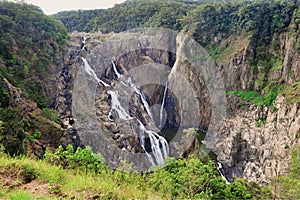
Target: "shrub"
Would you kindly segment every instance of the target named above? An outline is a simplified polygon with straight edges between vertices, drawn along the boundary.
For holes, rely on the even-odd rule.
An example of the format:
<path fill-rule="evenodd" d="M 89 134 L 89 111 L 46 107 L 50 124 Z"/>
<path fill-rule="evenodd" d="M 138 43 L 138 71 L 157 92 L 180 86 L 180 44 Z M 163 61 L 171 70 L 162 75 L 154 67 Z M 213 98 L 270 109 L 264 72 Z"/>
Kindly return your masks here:
<path fill-rule="evenodd" d="M 79 147 L 75 152 L 72 145 L 67 145 L 69 146 L 65 149 L 61 146 L 53 153 L 46 151 L 45 155 L 45 159 L 49 162 L 53 164 L 60 165 L 66 168 L 80 170 L 86 171 L 86 170 L 95 172 L 99 172 L 102 169 L 106 168 L 102 155 L 93 153 L 91 147 L 81 148 Z"/>
<path fill-rule="evenodd" d="M 61 123 L 61 120 L 58 115 L 57 111 L 52 109 L 44 108 L 43 110 L 42 108 L 41 115 L 44 117 L 59 124 Z"/>
<path fill-rule="evenodd" d="M 205 164 L 199 159 L 191 155 L 187 160 L 180 159 L 172 162 L 168 165 L 152 174 L 150 181 L 152 186 L 155 190 L 159 190 L 165 193 L 168 191 L 172 191 L 172 197 L 187 198 L 199 197 L 202 198 L 225 198 L 224 190 L 226 187 L 226 183 L 220 176 L 216 169 L 215 164 L 211 161 Z"/>

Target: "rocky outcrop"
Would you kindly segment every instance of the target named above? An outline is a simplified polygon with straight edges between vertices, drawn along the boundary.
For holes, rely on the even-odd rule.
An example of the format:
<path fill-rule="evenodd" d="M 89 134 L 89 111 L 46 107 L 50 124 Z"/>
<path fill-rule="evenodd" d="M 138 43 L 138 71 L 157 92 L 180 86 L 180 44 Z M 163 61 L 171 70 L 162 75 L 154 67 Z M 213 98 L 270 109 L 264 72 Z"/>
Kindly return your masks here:
<path fill-rule="evenodd" d="M 6 90 L 9 94 L 10 98 L 9 99 L 9 105 L 13 107 L 17 107 L 21 108 L 22 111 L 28 113 L 26 112 L 30 112 L 36 109 L 37 109 L 37 104 L 34 102 L 28 99 L 23 97 L 22 90 L 19 89 L 14 86 L 5 78 L 3 78 L 4 84 L 5 84 L 4 86 Z"/>
<path fill-rule="evenodd" d="M 22 113 L 22 120 L 29 124 L 26 131 L 28 138 L 32 137 L 37 130 L 41 134 L 35 137 L 38 138 L 30 139 L 27 150 L 30 155 L 34 155 L 38 157 L 42 157 L 46 148 L 51 149 L 56 149 L 60 145 L 65 145 L 70 144 L 70 141 L 68 141 L 67 130 L 62 128 L 61 125 L 54 122 L 46 118 L 41 114 L 41 110 L 38 108 L 36 103 L 32 101 L 25 97 L 20 89 L 12 85 L 8 80 L 4 78 L 5 88 L 9 94 L 10 97 L 9 102 L 9 106 L 14 107 L 12 108 L 20 109 Z"/>
<path fill-rule="evenodd" d="M 271 109 L 254 106 L 250 106 L 245 110 L 240 111 L 230 118 L 225 121 L 225 126 L 222 131 L 221 137 L 217 143 L 215 150 L 214 150 L 218 156 L 218 160 L 223 163 L 227 178 L 232 181 L 235 177 L 242 177 L 254 181 L 262 183 L 269 183 L 272 178 L 288 173 L 289 164 L 291 157 L 290 151 L 294 146 L 300 142 L 300 105 L 296 103 L 288 103 L 283 95 L 279 95 L 276 101 L 275 105 L 278 110 L 277 112 L 272 111 Z"/>
<path fill-rule="evenodd" d="M 292 103 L 283 95 L 279 95 L 276 100 L 275 104 L 278 111 L 274 112 L 273 109 L 251 105 L 240 106 L 240 100 L 232 95 L 227 96 L 228 101 L 227 108 L 228 117 L 225 121 L 225 126 L 221 130 L 220 137 L 214 149 L 219 161 L 224 164 L 226 175 L 231 181 L 238 177 L 242 177 L 251 180 L 262 183 L 269 183 L 275 177 L 288 173 L 288 169 L 291 157 L 290 152 L 293 148 L 295 144 L 299 144 L 300 123 L 299 112 L 299 102 Z M 270 45 L 267 47 L 269 55 L 277 59 L 277 63 L 267 64 L 261 59 L 256 66 L 251 65 L 252 53 L 255 49 L 253 49 L 253 38 L 247 37 L 238 41 L 232 41 L 233 45 L 240 44 L 231 55 L 227 61 L 223 60 L 218 62 L 225 86 L 227 90 L 254 90 L 259 91 L 271 81 L 280 85 L 290 85 L 299 80 L 300 59 L 299 55 L 299 51 L 295 50 L 295 43 L 297 40 L 297 35 L 292 31 L 273 36 L 273 41 L 278 40 L 277 45 Z M 226 58 L 225 54 L 229 52 L 225 50 L 222 56 Z M 258 67 L 256 73 L 254 67 Z"/>

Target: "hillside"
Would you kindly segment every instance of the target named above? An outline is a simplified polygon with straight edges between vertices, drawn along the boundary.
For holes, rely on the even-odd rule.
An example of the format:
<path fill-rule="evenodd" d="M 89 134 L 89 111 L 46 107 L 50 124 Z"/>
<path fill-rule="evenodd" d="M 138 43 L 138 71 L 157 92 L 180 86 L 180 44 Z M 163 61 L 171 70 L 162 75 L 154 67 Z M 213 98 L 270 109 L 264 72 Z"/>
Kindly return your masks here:
<path fill-rule="evenodd" d="M 55 112 L 48 109 L 54 102 L 57 88 L 56 83 L 56 76 L 59 71 L 68 38 L 67 32 L 64 26 L 58 21 L 45 15 L 38 7 L 30 5 L 1 1 L 0 4 L 1 31 L 0 38 L 0 106 L 1 104 L 0 113 L 1 128 L 0 141 L 4 146 L 7 152 L 12 155 L 25 154 L 27 150 L 35 152 L 35 148 L 29 150 L 28 146 L 35 146 L 33 141 L 35 137 L 41 137 L 41 133 L 47 144 L 52 143 L 45 138 L 50 138 L 44 135 L 47 133 L 55 132 L 51 137 L 55 138 L 55 135 L 59 135 L 63 132 L 60 128 L 59 124 L 54 124 L 47 120 L 47 116 L 57 122 L 61 121 L 56 116 Z M 39 147 L 40 151 L 43 144 L 39 143 Z M 41 113 L 40 109 L 44 109 Z"/>

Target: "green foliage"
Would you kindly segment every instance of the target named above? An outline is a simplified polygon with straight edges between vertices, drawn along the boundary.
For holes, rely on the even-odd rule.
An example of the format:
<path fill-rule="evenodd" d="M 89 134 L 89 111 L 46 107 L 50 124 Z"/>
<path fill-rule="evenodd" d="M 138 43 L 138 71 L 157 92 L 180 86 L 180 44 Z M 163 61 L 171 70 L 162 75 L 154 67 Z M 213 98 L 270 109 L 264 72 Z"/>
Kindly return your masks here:
<path fill-rule="evenodd" d="M 286 98 L 288 102 L 295 103 L 300 103 L 300 81 L 296 82 L 290 85 L 284 89 L 283 94 Z"/>
<path fill-rule="evenodd" d="M 30 200 L 34 199 L 33 195 L 30 193 L 26 191 L 22 191 L 23 190 L 19 191 L 15 191 L 11 192 L 9 197 L 10 199 L 11 200 Z"/>
<path fill-rule="evenodd" d="M 104 161 L 103 157 L 99 154 L 94 154 L 89 146 L 83 149 L 79 147 L 78 147 L 76 151 L 74 151 L 74 149 L 72 145 L 68 145 L 66 149 L 64 150 L 61 145 L 54 153 L 52 153 L 48 151 L 45 153 L 45 159 L 49 162 L 57 165 L 61 165 L 68 168 L 68 169 L 72 169 L 84 171 L 86 170 L 96 172 L 98 172 L 105 168 Z"/>
<path fill-rule="evenodd" d="M 156 171 L 152 176 L 151 183 L 155 190 L 161 190 L 165 193 L 167 191 L 171 191 L 173 197 L 186 198 L 191 198 L 197 196 L 203 198 L 220 198 L 224 197 L 224 188 L 226 188 L 225 182 L 219 175 L 215 167 L 214 163 L 210 162 L 207 164 L 202 163 L 198 158 L 190 156 L 188 160 L 179 160 L 172 162 L 164 168 Z"/>
<path fill-rule="evenodd" d="M 181 30 L 181 21 L 189 10 L 196 6 L 188 4 L 172 1 L 167 1 L 151 0 L 146 2 L 142 1 L 127 1 L 121 4 L 117 4 L 114 8 L 110 8 L 106 10 L 77 11 L 61 12 L 54 15 L 55 18 L 61 20 L 70 32 L 77 30 L 78 31 L 88 32 L 92 31 L 105 33 L 114 32 L 120 32 L 136 28 L 147 26 L 157 26 L 169 28 L 177 30 Z"/>
<path fill-rule="evenodd" d="M 265 125 L 266 123 L 265 119 L 258 119 L 260 120 L 256 121 L 256 126 L 259 127 L 262 125 Z"/>
<path fill-rule="evenodd" d="M 41 115 L 46 118 L 59 124 L 61 123 L 61 119 L 60 119 L 56 110 L 45 108 L 44 107 L 41 111 Z"/>
<path fill-rule="evenodd" d="M 70 145 L 64 150 L 61 146 L 53 153 L 47 152 L 44 160 L 37 161 L 31 160 L 25 157 L 17 158 L 10 158 L 0 153 L 0 168 L 19 174 L 20 178 L 27 178 L 28 181 L 37 179 L 50 184 L 49 189 L 55 194 L 64 194 L 64 198 L 85 199 L 83 191 L 88 195 L 96 196 L 100 194 L 104 197 L 116 199 L 128 199 L 132 198 L 137 199 L 181 199 L 186 198 L 191 199 L 196 198 L 207 199 L 214 198 L 243 199 L 250 198 L 265 199 L 270 197 L 263 189 L 256 184 L 239 179 L 230 185 L 225 184 L 214 164 L 210 161 L 206 163 L 191 155 L 188 159 L 181 159 L 177 160 L 171 159 L 166 160 L 167 165 L 151 173 L 135 173 L 123 172 L 119 170 L 114 170 L 107 167 L 103 164 L 103 158 L 92 153 L 90 148 L 82 149 L 79 148 L 75 151 Z M 49 165 L 47 162 L 66 167 L 63 169 L 59 166 Z M 3 197 L 8 192 L 3 189 Z"/>
<path fill-rule="evenodd" d="M 1 75 L 0 76 L 0 107 L 7 107 L 9 104 L 9 100 L 10 96 L 6 89 L 5 90 L 4 84 L 5 86 L 4 81 Z M 1 72 L 1 68 L 0 70 Z"/>
<path fill-rule="evenodd" d="M 263 106 L 264 104 L 263 105 L 263 100 L 262 96 L 258 93 L 254 91 L 229 91 L 226 93 L 235 95 L 245 100 L 250 102 L 251 103 L 259 106 Z"/>
<path fill-rule="evenodd" d="M 167 164 L 164 168 L 156 170 L 148 179 L 151 186 L 157 191 L 161 191 L 163 194 L 168 195 L 167 198 L 171 198 L 190 199 L 194 198 L 209 199 L 211 198 L 218 199 L 224 198 L 233 199 L 265 198 L 269 196 L 269 192 L 263 192 L 259 185 L 252 183 L 250 183 L 242 179 L 238 179 L 233 184 L 227 185 L 220 175 L 213 162 L 204 163 L 199 159 L 191 155 L 187 160 L 166 160 Z"/>
<path fill-rule="evenodd" d="M 29 139 L 32 143 L 35 139 L 39 139 L 41 136 L 41 132 L 39 130 L 35 130 L 33 135 L 31 136 L 29 136 Z"/>
<path fill-rule="evenodd" d="M 227 94 L 232 94 L 237 96 L 253 104 L 260 106 L 264 106 L 269 107 L 271 108 L 273 112 L 276 112 L 277 110 L 275 106 L 274 107 L 274 102 L 277 97 L 279 93 L 281 93 L 285 90 L 286 86 L 282 85 L 279 84 L 281 83 L 275 82 L 269 82 L 266 87 L 262 90 L 262 95 L 254 91 L 228 91 Z"/>
<path fill-rule="evenodd" d="M 276 188 L 276 195 L 283 199 L 299 199 L 300 197 L 300 169 L 299 165 L 300 159 L 300 149 L 299 145 L 293 149 L 291 153 L 292 155 L 292 159 L 290 172 L 288 175 L 284 176 L 280 176 L 277 180 L 275 178 L 273 181 L 274 188 Z"/>
<path fill-rule="evenodd" d="M 18 87 L 31 99 L 37 102 L 39 107 L 46 107 L 50 100 L 46 93 L 46 82 L 49 76 L 49 70 L 57 61 L 61 56 L 60 49 L 64 49 L 68 36 L 65 27 L 59 22 L 48 16 L 44 15 L 38 7 L 24 3 L 16 3 L 5 1 L 0 1 L 0 79 L 3 76 L 7 78 L 12 84 Z M 7 96 L 1 87 L 0 93 L 4 94 L 0 99 L 1 106 L 7 106 Z"/>
<path fill-rule="evenodd" d="M 25 133 L 23 126 L 24 127 L 22 114 L 20 110 L 15 108 L 8 107 L 6 108 L 0 108 L 0 118 L 1 124 L 0 139 L 0 143 L 2 143 L 4 147 L 6 152 L 7 152 L 11 155 L 17 155 L 22 154 L 26 152 L 27 136 Z"/>

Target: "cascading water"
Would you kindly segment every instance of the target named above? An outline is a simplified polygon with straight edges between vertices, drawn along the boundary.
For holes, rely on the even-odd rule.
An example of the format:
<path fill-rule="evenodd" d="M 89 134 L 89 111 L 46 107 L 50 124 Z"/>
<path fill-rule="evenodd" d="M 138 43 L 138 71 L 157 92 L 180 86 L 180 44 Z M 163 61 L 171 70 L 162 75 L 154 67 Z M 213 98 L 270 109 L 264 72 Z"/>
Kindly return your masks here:
<path fill-rule="evenodd" d="M 133 82 L 131 78 L 129 77 L 127 80 L 127 82 L 133 90 L 135 92 L 138 94 L 139 94 L 140 97 L 145 108 L 147 113 L 150 117 L 153 122 L 153 116 L 148 102 L 147 101 L 145 96 L 143 92 L 139 89 L 138 88 Z"/>
<path fill-rule="evenodd" d="M 118 79 L 120 79 L 121 75 L 117 70 L 115 63 L 112 61 L 113 69 Z"/>
<path fill-rule="evenodd" d="M 150 130 L 147 130 L 143 124 L 138 119 L 139 125 L 139 133 L 140 137 L 141 145 L 147 154 L 149 160 L 152 166 L 153 165 L 163 165 L 164 163 L 164 159 L 168 156 L 169 152 L 169 149 L 167 141 L 163 137 L 159 135 L 155 132 Z M 145 137 L 146 139 L 145 133 L 147 134 L 150 140 L 151 146 L 152 154 L 155 159 L 153 159 L 151 155 L 146 151 L 145 146 Z"/>
<path fill-rule="evenodd" d="M 118 113 L 118 117 L 124 120 L 131 120 L 132 118 L 121 105 L 120 101 L 118 99 L 118 92 L 110 90 L 106 92 L 110 95 L 111 95 L 111 109 L 109 113 L 108 118 L 110 121 L 114 121 L 111 119 L 112 111 L 113 110 L 114 110 Z"/>
<path fill-rule="evenodd" d="M 116 120 L 112 118 L 112 112 L 115 111 L 120 119 L 127 121 L 131 120 L 136 119 L 139 129 L 138 133 L 141 145 L 145 152 L 151 165 L 164 165 L 164 160 L 169 154 L 169 147 L 166 139 L 155 132 L 151 130 L 146 129 L 145 125 L 138 119 L 131 116 L 122 105 L 119 99 L 119 95 L 118 91 L 108 90 L 107 92 L 111 97 L 111 108 L 107 118 L 111 121 Z M 125 82 L 121 80 L 120 81 L 123 85 L 131 89 L 131 90 L 139 95 L 147 113 L 153 122 L 153 118 L 152 113 L 150 107 L 142 90 L 138 88 L 136 84 L 132 80 L 129 76 Z M 102 80 L 98 78 L 98 77 L 85 58 L 81 58 L 84 63 L 84 68 L 87 74 L 94 77 L 96 81 L 102 83 L 106 87 L 110 87 L 110 85 L 106 83 Z M 112 62 L 114 72 L 120 80 L 121 74 L 117 70 L 116 66 L 114 62 Z M 146 138 L 149 138 L 150 142 L 151 152 L 148 152 L 146 148 Z"/>
<path fill-rule="evenodd" d="M 81 39 L 81 50 L 86 50 L 86 45 L 85 47 L 86 41 L 87 38 L 84 36 L 82 36 Z"/>
<path fill-rule="evenodd" d="M 230 183 L 225 176 L 225 174 L 221 163 L 219 162 L 217 162 L 217 165 L 220 172 L 221 177 L 226 181 L 226 184 L 230 184 Z"/>
<path fill-rule="evenodd" d="M 101 83 L 102 84 L 106 87 L 110 87 L 110 85 L 99 79 L 95 72 L 94 71 L 90 66 L 85 58 L 81 57 L 82 61 L 83 59 L 84 64 L 84 68 L 85 70 L 89 75 L 94 77 L 96 81 Z"/>
<path fill-rule="evenodd" d="M 161 106 L 160 111 L 160 122 L 159 127 L 162 128 L 163 118 L 163 112 L 165 101 L 166 96 L 168 88 L 168 82 L 166 82 L 165 88 L 164 92 Z"/>

